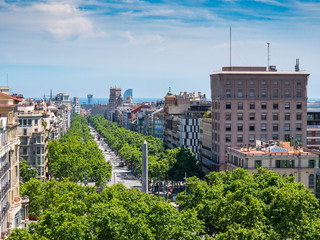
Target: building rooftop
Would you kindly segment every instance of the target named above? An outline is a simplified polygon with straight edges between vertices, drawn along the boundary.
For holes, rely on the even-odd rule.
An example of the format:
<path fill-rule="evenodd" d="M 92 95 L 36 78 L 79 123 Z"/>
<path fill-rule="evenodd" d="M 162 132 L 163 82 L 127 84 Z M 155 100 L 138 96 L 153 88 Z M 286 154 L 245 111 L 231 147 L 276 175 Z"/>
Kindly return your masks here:
<path fill-rule="evenodd" d="M 318 156 L 319 152 L 316 150 L 309 149 L 298 147 L 292 146 L 291 147 L 290 142 L 278 141 L 272 141 L 274 140 L 267 141 L 263 141 L 257 140 L 256 142 L 256 146 L 254 147 L 229 147 L 230 150 L 233 151 L 240 153 L 244 156 L 282 156 L 298 155 L 301 156 L 314 156 L 314 155 Z"/>

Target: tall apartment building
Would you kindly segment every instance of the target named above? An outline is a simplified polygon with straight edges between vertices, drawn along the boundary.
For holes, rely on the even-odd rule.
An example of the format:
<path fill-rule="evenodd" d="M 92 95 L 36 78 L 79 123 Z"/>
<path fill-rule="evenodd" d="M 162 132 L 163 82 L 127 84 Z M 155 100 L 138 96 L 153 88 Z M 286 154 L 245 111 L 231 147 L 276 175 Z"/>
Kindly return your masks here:
<path fill-rule="evenodd" d="M 307 147 L 312 149 L 316 149 L 319 150 L 320 148 L 320 102 L 308 102 L 307 115 Z"/>
<path fill-rule="evenodd" d="M 38 178 L 44 180 L 48 179 L 48 144 L 49 140 L 59 139 L 64 130 L 63 122 L 63 118 L 59 109 L 53 106 L 48 106 L 44 101 L 40 102 L 30 101 L 32 102 L 21 102 L 17 107 L 17 117 L 20 123 L 17 132 L 20 138 L 21 145 L 20 150 L 20 160 L 26 160 L 28 164 L 33 166 L 38 172 Z"/>
<path fill-rule="evenodd" d="M 212 161 L 212 119 L 210 118 L 203 118 L 199 119 L 199 152 L 200 156 L 199 157 L 199 161 L 201 168 L 204 173 L 208 174 L 212 171 L 216 171 L 220 170 L 216 167 L 220 166 L 216 164 Z"/>
<path fill-rule="evenodd" d="M 165 147 L 169 148 L 173 148 L 182 146 L 187 147 L 194 153 L 196 158 L 199 159 L 199 118 L 202 118 L 203 114 L 207 112 L 210 108 L 210 103 L 206 101 L 205 95 L 202 95 L 199 91 L 198 95 L 191 93 L 182 92 L 178 95 L 173 95 L 170 90 L 165 97 L 164 114 L 164 123 L 163 138 Z"/>
<path fill-rule="evenodd" d="M 8 91 L 2 91 L 2 88 L 0 91 L 0 146 L 0 205 L 1 209 L 0 216 L 0 228 L 1 238 L 5 238 L 12 228 L 24 227 L 28 221 L 28 204 L 29 200 L 19 195 L 19 181 L 20 177 L 19 158 L 19 149 L 20 141 L 17 135 L 17 130 L 18 124 L 15 117 L 15 106 L 20 100 L 20 99 L 10 96 Z"/>
<path fill-rule="evenodd" d="M 309 73 L 303 72 L 277 72 L 274 67 L 272 71 L 268 71 L 265 67 L 224 67 L 221 72 L 210 73 L 212 100 L 212 157 L 213 162 L 220 165 L 219 170 L 226 170 L 226 153 L 227 147 L 247 146 L 255 144 L 255 140 L 264 140 L 268 139 L 279 140 L 294 141 L 297 139 L 302 146 L 306 146 L 307 108 L 307 86 Z"/>

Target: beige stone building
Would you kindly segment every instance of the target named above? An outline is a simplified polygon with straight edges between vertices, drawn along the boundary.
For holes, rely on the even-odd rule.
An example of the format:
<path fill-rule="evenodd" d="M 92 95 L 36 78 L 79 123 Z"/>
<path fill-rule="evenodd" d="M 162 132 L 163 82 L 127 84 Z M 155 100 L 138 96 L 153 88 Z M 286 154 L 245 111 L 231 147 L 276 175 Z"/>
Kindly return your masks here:
<path fill-rule="evenodd" d="M 212 161 L 212 150 L 211 146 L 212 140 L 212 119 L 210 118 L 203 118 L 199 119 L 199 125 L 200 133 L 199 137 L 200 159 L 200 163 L 202 171 L 206 174 L 210 173 L 212 171 L 218 171 L 218 166 L 220 165 L 214 164 L 216 163 Z"/>
<path fill-rule="evenodd" d="M 258 141 L 255 147 L 244 148 L 236 147 L 231 147 L 227 149 L 227 170 L 232 171 L 238 168 L 242 168 L 246 169 L 251 173 L 257 172 L 257 167 L 262 167 L 273 171 L 283 176 L 294 176 L 296 181 L 304 184 L 308 188 L 314 192 L 318 198 L 320 195 L 320 175 L 319 168 L 318 151 L 305 148 L 290 146 L 290 142 L 274 141 Z"/>
<path fill-rule="evenodd" d="M 20 172 L 19 163 L 19 149 L 20 141 L 17 132 L 18 123 L 15 116 L 15 108 L 20 99 L 10 96 L 8 88 L 0 88 L 0 115 L 1 113 L 0 122 L 0 206 L 1 210 L 0 215 L 0 230 L 1 238 L 6 237 L 9 232 L 14 228 L 25 227 L 28 220 L 28 198 L 20 196 L 19 189 Z"/>
<path fill-rule="evenodd" d="M 265 140 L 267 139 L 293 141 L 297 139 L 302 146 L 306 146 L 307 102 L 307 86 L 309 73 L 303 72 L 277 72 L 274 67 L 269 71 L 264 67 L 224 67 L 221 72 L 215 72 L 210 75 L 211 82 L 212 104 L 212 161 L 220 165 L 219 170 L 226 170 L 226 151 L 227 147 L 243 147 L 255 144 L 255 140 Z"/>

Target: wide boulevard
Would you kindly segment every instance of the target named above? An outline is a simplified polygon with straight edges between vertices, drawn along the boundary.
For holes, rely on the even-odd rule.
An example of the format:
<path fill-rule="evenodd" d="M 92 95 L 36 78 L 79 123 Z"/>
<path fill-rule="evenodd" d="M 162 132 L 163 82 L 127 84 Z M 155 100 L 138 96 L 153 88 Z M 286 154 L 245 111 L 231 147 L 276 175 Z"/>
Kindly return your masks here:
<path fill-rule="evenodd" d="M 135 177 L 129 169 L 125 166 L 120 166 L 121 159 L 118 157 L 104 141 L 105 140 L 98 140 L 99 136 L 98 132 L 93 128 L 90 126 L 90 132 L 94 137 L 95 140 L 99 146 L 99 147 L 103 152 L 103 154 L 105 158 L 105 160 L 110 162 L 112 166 L 112 177 L 110 181 L 108 182 L 108 186 L 110 186 L 116 183 L 121 183 L 128 188 L 136 188 L 140 189 L 141 187 L 141 183 L 139 179 Z"/>

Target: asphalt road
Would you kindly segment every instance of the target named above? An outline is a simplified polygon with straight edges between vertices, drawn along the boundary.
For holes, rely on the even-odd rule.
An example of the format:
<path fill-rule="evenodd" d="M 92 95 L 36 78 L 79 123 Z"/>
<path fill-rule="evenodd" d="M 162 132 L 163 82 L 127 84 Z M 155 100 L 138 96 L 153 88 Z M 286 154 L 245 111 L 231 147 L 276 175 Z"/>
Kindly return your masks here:
<path fill-rule="evenodd" d="M 105 160 L 110 162 L 112 166 L 112 177 L 110 181 L 108 182 L 108 186 L 111 186 L 116 183 L 121 183 L 128 188 L 136 188 L 141 189 L 141 183 L 139 179 L 134 176 L 130 170 L 128 170 L 126 166 L 122 167 L 119 166 L 120 161 L 121 161 L 119 157 L 116 156 L 116 155 L 109 147 L 104 141 L 99 141 L 98 138 L 99 134 L 98 133 L 95 129 L 90 126 L 89 125 L 90 131 L 90 132 L 94 137 L 95 141 L 98 143 L 99 147 L 103 152 L 103 154 L 105 158 Z"/>

